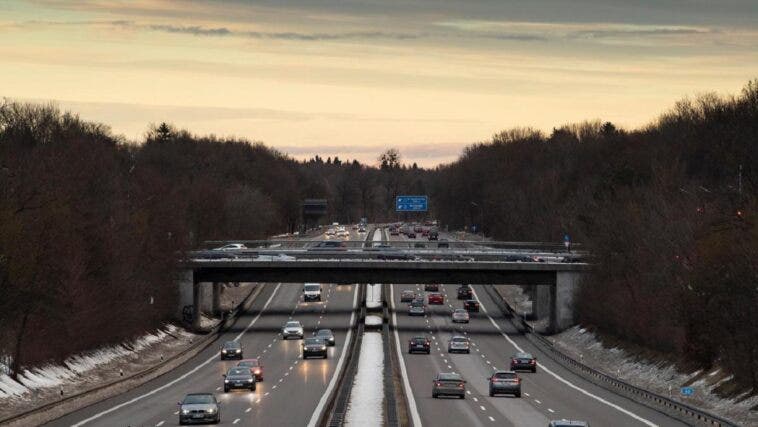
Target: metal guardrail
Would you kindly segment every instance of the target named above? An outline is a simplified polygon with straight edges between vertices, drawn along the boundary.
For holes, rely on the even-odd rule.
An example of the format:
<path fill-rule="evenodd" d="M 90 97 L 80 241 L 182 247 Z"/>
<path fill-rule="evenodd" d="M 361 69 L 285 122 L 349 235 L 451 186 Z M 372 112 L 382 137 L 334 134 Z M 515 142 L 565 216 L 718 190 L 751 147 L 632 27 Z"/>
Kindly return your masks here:
<path fill-rule="evenodd" d="M 485 290 L 502 311 L 511 317 L 511 321 L 524 335 L 531 343 L 539 348 L 553 360 L 583 378 L 609 391 L 629 398 L 637 402 L 688 424 L 696 421 L 701 425 L 725 427 L 739 427 L 738 425 L 726 419 L 686 404 L 636 386 L 606 374 L 588 366 L 557 349 L 552 343 L 539 333 L 534 331 L 533 327 L 515 314 L 515 310 L 490 286 L 484 286 Z"/>

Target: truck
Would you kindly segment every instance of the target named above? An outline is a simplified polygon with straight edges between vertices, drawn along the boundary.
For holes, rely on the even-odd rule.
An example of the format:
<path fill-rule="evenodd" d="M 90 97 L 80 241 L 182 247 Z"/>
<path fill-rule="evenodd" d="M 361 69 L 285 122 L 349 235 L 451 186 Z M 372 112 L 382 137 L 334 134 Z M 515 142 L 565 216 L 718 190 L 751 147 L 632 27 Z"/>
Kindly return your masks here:
<path fill-rule="evenodd" d="M 321 301 L 322 287 L 320 283 L 305 283 L 303 288 L 304 302 L 313 301 Z"/>

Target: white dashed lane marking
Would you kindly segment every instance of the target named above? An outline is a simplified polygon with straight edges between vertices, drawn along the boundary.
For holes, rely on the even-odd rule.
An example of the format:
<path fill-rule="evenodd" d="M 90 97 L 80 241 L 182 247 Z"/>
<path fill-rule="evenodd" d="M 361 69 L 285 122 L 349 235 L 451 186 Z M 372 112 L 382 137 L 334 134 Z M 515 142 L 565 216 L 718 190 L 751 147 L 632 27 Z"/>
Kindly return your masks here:
<path fill-rule="evenodd" d="M 233 423 L 234 424 L 236 424 L 240 422 L 240 419 L 238 418 L 234 420 Z"/>
<path fill-rule="evenodd" d="M 549 408 L 547 409 L 550 413 L 554 413 L 555 411 L 553 409 Z"/>
<path fill-rule="evenodd" d="M 537 404 L 541 404 L 543 402 L 539 401 L 541 400 L 535 399 L 535 401 Z"/>
<path fill-rule="evenodd" d="M 480 407 L 482 411 L 486 411 L 486 408 L 485 407 L 480 405 Z"/>
<path fill-rule="evenodd" d="M 245 413 L 249 413 L 250 412 L 252 408 L 247 408 L 245 411 Z"/>
<path fill-rule="evenodd" d="M 159 427 L 163 425 L 165 421 L 161 421 L 154 426 Z"/>
<path fill-rule="evenodd" d="M 491 420 L 489 421 L 495 422 L 495 419 L 491 416 L 487 417 Z"/>

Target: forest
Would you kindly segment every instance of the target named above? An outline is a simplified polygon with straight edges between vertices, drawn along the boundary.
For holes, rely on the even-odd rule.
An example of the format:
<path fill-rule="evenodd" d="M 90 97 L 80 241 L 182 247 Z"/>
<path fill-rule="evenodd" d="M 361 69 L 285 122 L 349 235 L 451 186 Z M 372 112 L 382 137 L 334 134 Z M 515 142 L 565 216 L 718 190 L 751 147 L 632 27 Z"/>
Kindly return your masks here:
<path fill-rule="evenodd" d="M 596 269 L 581 285 L 577 321 L 602 333 L 705 367 L 718 363 L 733 372 L 741 387 L 758 389 L 758 240 L 758 83 L 755 79 L 734 96 L 705 95 L 680 101 L 645 127 L 627 130 L 599 120 L 559 126 L 548 133 L 529 128 L 516 128 L 496 133 L 491 140 L 468 145 L 456 161 L 430 169 L 406 164 L 397 149 L 379 153 L 375 165 L 319 156 L 301 162 L 262 144 L 241 139 L 200 136 L 165 123 L 150 125 L 142 141 L 129 141 L 113 133 L 106 124 L 87 122 L 72 112 L 61 112 L 56 106 L 3 101 L 0 108 L 0 354 L 12 376 L 35 364 L 63 360 L 70 354 L 125 340 L 174 320 L 178 297 L 174 285 L 178 255 L 214 239 L 257 239 L 302 228 L 301 205 L 304 198 L 327 198 L 329 211 L 323 222 L 352 223 L 365 216 L 372 222 L 396 221 L 393 200 L 398 194 L 429 194 L 431 215 L 451 230 L 475 226 L 490 238 L 514 241 L 560 241 L 565 233 L 592 254 Z"/>

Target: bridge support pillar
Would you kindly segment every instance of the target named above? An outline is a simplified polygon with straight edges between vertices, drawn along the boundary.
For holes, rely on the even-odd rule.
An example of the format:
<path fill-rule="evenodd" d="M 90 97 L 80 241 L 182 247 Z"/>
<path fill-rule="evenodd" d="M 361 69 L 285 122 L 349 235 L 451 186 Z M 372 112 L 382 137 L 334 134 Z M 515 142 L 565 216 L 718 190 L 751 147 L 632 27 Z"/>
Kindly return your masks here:
<path fill-rule="evenodd" d="M 211 309 L 212 313 L 215 317 L 219 317 L 221 314 L 221 301 L 222 283 L 218 282 L 213 282 L 212 295 L 212 305 Z"/>
<path fill-rule="evenodd" d="M 574 323 L 574 300 L 578 285 L 581 278 L 581 273 L 572 271 L 558 271 L 556 274 L 556 285 L 550 287 L 550 292 L 552 301 L 550 315 L 550 333 L 556 333 L 571 327 Z"/>
<path fill-rule="evenodd" d="M 201 293 L 202 291 L 200 283 L 194 282 L 193 285 L 193 299 L 192 322 L 192 327 L 194 331 L 199 331 L 201 327 L 201 312 L 202 314 L 201 305 L 202 296 Z"/>
<path fill-rule="evenodd" d="M 188 313 L 189 307 L 193 307 L 193 276 L 194 278 L 193 270 L 184 270 L 179 272 L 177 279 L 178 293 L 178 297 L 177 318 L 181 320 L 185 320 L 186 313 Z"/>
<path fill-rule="evenodd" d="M 551 308 L 551 286 L 543 285 L 530 285 L 530 292 L 529 292 L 532 302 L 532 318 L 536 320 L 542 319 L 550 316 Z"/>

